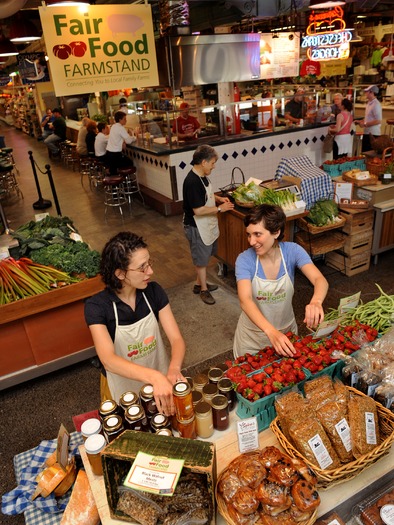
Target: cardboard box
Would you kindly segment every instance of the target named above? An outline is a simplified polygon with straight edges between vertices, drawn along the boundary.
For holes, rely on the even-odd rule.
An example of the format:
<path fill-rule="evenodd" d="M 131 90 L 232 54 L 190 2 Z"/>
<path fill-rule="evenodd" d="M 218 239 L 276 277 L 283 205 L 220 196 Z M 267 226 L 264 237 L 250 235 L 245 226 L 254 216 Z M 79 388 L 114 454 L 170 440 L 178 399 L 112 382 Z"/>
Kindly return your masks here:
<path fill-rule="evenodd" d="M 119 497 L 118 488 L 129 471 L 136 456 L 139 451 L 151 454 L 179 459 L 184 459 L 184 469 L 200 474 L 206 477 L 208 491 L 212 500 L 212 518 L 209 525 L 215 525 L 216 517 L 215 497 L 216 471 L 216 464 L 214 444 L 205 441 L 174 437 L 161 436 L 156 434 L 127 430 L 106 447 L 102 454 L 102 458 L 104 481 L 111 518 L 131 522 L 132 518 L 117 510 L 117 505 Z"/>

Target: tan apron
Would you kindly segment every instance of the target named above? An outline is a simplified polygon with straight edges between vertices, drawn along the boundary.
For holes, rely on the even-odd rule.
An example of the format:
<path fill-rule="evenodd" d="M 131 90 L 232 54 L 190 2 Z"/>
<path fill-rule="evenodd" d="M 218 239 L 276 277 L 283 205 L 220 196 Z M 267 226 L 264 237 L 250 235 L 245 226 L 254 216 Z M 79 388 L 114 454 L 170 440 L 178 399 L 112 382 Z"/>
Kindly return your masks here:
<path fill-rule="evenodd" d="M 259 257 L 256 255 L 256 265 L 255 274 L 252 280 L 252 289 L 253 299 L 264 316 L 275 328 L 284 333 L 288 331 L 298 332 L 292 305 L 292 300 L 294 293 L 294 286 L 288 274 L 287 269 L 281 248 L 280 248 L 285 274 L 280 278 L 276 280 L 263 279 L 257 276 Z M 242 310 L 237 326 L 234 338 L 234 344 L 233 349 L 235 358 L 248 352 L 255 353 L 266 346 L 271 346 L 271 342 L 264 332 L 255 325 Z"/>
<path fill-rule="evenodd" d="M 196 223 L 199 233 L 203 242 L 207 246 L 212 245 L 219 236 L 219 230 L 218 221 L 217 217 L 212 215 L 198 216 L 194 215 L 194 219 Z M 206 187 L 202 180 L 200 181 L 203 185 L 206 192 L 206 201 L 205 205 L 210 207 L 216 205 L 211 183 L 210 183 L 209 179 L 207 179 L 209 183 Z"/>
<path fill-rule="evenodd" d="M 169 359 L 163 343 L 158 322 L 144 293 L 143 296 L 150 310 L 150 312 L 148 316 L 133 324 L 129 325 L 119 325 L 116 305 L 113 301 L 113 306 L 115 314 L 116 326 L 114 342 L 115 351 L 116 355 L 136 364 L 153 369 L 158 370 L 164 374 L 167 374 L 169 363 Z M 108 385 L 113 399 L 118 402 L 121 395 L 126 391 L 131 390 L 138 393 L 143 383 L 119 375 L 108 371 L 107 372 Z"/>

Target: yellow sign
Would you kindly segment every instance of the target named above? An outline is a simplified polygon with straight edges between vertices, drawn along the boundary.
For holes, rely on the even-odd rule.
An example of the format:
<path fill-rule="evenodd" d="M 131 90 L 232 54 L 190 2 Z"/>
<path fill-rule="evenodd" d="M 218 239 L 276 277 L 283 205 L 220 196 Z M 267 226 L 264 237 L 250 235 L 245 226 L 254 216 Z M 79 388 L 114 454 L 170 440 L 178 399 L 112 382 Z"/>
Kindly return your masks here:
<path fill-rule="evenodd" d="M 320 76 L 326 76 L 345 75 L 346 73 L 346 62 L 344 61 L 339 61 L 335 60 L 337 61 L 322 61 L 320 62 L 321 66 Z"/>
<path fill-rule="evenodd" d="M 147 5 L 119 5 L 93 6 L 87 5 L 83 7 L 40 7 L 39 10 L 56 96 L 60 96 L 100 91 L 145 87 L 159 85 L 151 7 Z"/>

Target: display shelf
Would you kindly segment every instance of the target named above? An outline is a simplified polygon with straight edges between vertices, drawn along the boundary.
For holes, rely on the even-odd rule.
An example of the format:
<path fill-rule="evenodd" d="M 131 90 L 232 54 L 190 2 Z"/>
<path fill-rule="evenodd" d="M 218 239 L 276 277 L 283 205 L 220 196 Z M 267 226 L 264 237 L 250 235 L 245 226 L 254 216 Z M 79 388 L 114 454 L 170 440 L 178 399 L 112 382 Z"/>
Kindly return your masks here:
<path fill-rule="evenodd" d="M 337 250 L 343 247 L 345 243 L 345 239 L 341 233 L 335 232 L 329 232 L 323 235 L 313 236 L 304 231 L 298 231 L 295 236 L 295 241 L 299 244 L 309 253 L 313 256 L 323 255 L 334 250 Z"/>

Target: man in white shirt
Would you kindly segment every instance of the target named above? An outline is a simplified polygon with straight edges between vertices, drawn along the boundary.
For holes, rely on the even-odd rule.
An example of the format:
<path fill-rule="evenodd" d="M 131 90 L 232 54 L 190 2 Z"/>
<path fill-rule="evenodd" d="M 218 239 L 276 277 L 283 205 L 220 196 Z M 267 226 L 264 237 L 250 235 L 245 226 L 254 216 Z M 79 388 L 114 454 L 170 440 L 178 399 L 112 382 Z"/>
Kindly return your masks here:
<path fill-rule="evenodd" d="M 109 126 L 105 123 L 101 122 L 97 124 L 98 133 L 95 140 L 94 146 L 95 148 L 95 154 L 96 158 L 105 162 L 106 150 L 109 137 Z"/>
<path fill-rule="evenodd" d="M 362 145 L 362 152 L 373 150 L 370 140 L 370 133 L 375 137 L 381 136 L 382 109 L 381 105 L 376 96 L 379 92 L 379 88 L 375 85 L 371 85 L 364 89 L 368 102 L 365 111 L 365 118 L 361 121 L 356 121 L 356 123 L 364 129 Z"/>
<path fill-rule="evenodd" d="M 118 111 L 114 114 L 115 124 L 111 125 L 106 152 L 106 159 L 110 169 L 111 176 L 116 176 L 118 168 L 123 168 L 132 166 L 132 161 L 127 156 L 123 155 L 123 150 L 126 144 L 131 144 L 137 139 L 128 133 L 124 127 L 126 123 L 127 116 L 124 112 Z"/>

